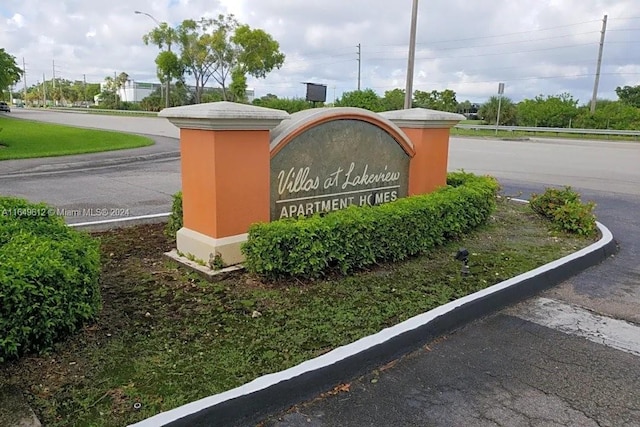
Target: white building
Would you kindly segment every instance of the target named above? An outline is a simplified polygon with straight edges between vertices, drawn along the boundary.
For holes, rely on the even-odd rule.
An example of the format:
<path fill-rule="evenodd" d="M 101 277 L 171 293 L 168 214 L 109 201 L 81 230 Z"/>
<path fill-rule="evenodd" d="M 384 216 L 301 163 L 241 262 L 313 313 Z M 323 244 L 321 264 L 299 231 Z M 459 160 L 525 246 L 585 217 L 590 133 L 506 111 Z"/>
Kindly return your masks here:
<path fill-rule="evenodd" d="M 164 93 L 164 87 L 159 83 L 150 83 L 138 82 L 130 79 L 125 82 L 124 87 L 119 88 L 117 92 L 120 100 L 126 102 L 139 102 L 161 88 L 161 93 Z M 255 98 L 255 90 L 248 88 L 246 91 L 246 96 L 249 103 L 252 103 Z M 105 83 L 103 81 L 100 85 L 101 92 L 105 90 Z M 189 86 L 190 91 L 195 91 L 195 87 Z M 214 88 L 205 87 L 204 91 L 211 90 Z M 97 104 L 100 96 L 97 96 L 96 103 Z"/>

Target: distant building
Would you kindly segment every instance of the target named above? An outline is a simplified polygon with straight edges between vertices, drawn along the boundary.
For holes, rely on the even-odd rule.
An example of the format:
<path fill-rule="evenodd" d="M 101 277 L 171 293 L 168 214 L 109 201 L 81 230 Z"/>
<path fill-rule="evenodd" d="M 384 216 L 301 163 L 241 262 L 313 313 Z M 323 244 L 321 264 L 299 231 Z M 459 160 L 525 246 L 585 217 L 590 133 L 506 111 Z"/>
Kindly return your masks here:
<path fill-rule="evenodd" d="M 120 100 L 126 102 L 141 102 L 142 100 L 160 89 L 162 94 L 164 91 L 164 85 L 159 83 L 152 83 L 138 82 L 130 79 L 125 82 L 124 87 L 119 88 L 117 92 Z M 246 89 L 246 96 L 249 103 L 252 103 L 255 98 L 255 89 Z M 215 91 L 221 89 L 217 88 L 205 87 L 203 91 Z M 105 90 L 106 85 L 103 81 L 100 85 L 101 92 Z M 188 86 L 188 89 L 193 93 L 195 93 L 195 86 Z M 99 101 L 99 95 L 97 95 L 95 99 L 96 105 Z"/>

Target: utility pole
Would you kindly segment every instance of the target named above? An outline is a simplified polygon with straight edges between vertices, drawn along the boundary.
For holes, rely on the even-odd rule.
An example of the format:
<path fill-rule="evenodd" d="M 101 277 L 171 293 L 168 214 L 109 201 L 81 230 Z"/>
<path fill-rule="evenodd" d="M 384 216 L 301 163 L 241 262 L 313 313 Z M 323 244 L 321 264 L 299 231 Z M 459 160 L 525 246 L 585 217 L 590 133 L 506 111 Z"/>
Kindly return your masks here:
<path fill-rule="evenodd" d="M 86 105 L 87 100 L 86 97 L 86 74 L 83 74 L 83 101 Z"/>
<path fill-rule="evenodd" d="M 55 98 L 55 60 L 52 60 L 52 72 L 53 70 L 52 77 L 52 88 L 53 86 L 52 94 L 52 98 L 55 106 L 56 101 Z"/>
<path fill-rule="evenodd" d="M 418 0 L 413 0 L 411 20 L 409 50 L 405 96 L 404 109 L 410 109 L 412 105 L 413 79 L 415 58 L 416 37 L 417 25 Z"/>
<path fill-rule="evenodd" d="M 114 73 L 114 79 L 113 81 L 114 85 L 114 89 L 115 105 L 116 109 L 118 109 L 119 103 L 119 87 L 117 83 L 117 75 L 116 77 L 117 72 L 115 70 Z"/>
<path fill-rule="evenodd" d="M 358 73 L 357 90 L 360 91 L 361 89 L 361 45 L 360 42 L 357 46 L 358 50 L 357 55 L 358 53 L 358 60 L 357 58 L 358 64 Z"/>
<path fill-rule="evenodd" d="M 594 87 L 591 101 L 590 110 L 591 114 L 595 113 L 597 99 L 597 95 L 599 83 L 601 68 L 602 59 L 605 37 L 607 22 L 607 15 L 604 15 L 601 32 L 597 62 L 595 78 Z"/>
<path fill-rule="evenodd" d="M 24 57 L 23 58 L 23 76 L 24 90 L 23 101 L 23 105 L 26 106 L 27 92 L 27 87 L 26 76 L 27 74 L 26 69 L 26 65 Z"/>
<path fill-rule="evenodd" d="M 46 90 L 46 84 L 45 75 L 43 72 L 43 91 L 44 105 L 45 109 L 47 105 Z"/>

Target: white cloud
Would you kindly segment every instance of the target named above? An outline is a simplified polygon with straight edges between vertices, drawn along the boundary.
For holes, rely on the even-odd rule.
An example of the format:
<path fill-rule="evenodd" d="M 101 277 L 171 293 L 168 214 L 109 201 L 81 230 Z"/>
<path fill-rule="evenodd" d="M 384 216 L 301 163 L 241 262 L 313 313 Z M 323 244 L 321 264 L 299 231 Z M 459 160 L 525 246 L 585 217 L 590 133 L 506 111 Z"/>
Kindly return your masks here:
<path fill-rule="evenodd" d="M 249 80 L 259 96 L 270 92 L 282 96 L 303 96 L 304 89 L 300 82 L 311 81 L 328 84 L 328 97 L 357 88 L 357 44 L 362 44 L 362 88 L 370 87 L 380 92 L 405 85 L 411 2 L 407 0 L 392 3 L 382 0 L 330 0 L 316 1 L 284 0 L 111 0 L 107 2 L 68 0 L 49 2 L 38 0 L 2 0 L 6 25 L 0 26 L 0 45 L 17 58 L 26 58 L 28 84 L 52 72 L 51 63 L 55 60 L 57 75 L 77 80 L 86 74 L 88 80 L 98 82 L 114 72 L 126 71 L 132 78 L 142 81 L 157 81 L 154 61 L 158 49 L 143 44 L 141 37 L 156 25 L 148 16 L 133 14 L 136 9 L 152 15 L 155 19 L 177 25 L 184 19 L 232 13 L 242 22 L 265 29 L 278 41 L 287 57 L 284 67 L 271 73 L 266 80 Z M 496 92 L 498 82 L 506 82 L 508 95 L 515 99 L 569 91 L 577 98 L 587 101 L 592 89 L 602 15 L 608 12 L 609 18 L 600 85 L 600 96 L 615 98 L 615 86 L 640 84 L 640 18 L 629 15 L 638 0 L 541 0 L 534 2 L 503 0 L 472 2 L 465 0 L 424 0 L 420 2 L 414 89 L 426 90 L 452 88 L 459 98 L 481 102 Z"/>
<path fill-rule="evenodd" d="M 7 20 L 7 24 L 11 27 L 22 28 L 25 26 L 25 20 L 24 18 L 21 14 L 17 13 Z"/>

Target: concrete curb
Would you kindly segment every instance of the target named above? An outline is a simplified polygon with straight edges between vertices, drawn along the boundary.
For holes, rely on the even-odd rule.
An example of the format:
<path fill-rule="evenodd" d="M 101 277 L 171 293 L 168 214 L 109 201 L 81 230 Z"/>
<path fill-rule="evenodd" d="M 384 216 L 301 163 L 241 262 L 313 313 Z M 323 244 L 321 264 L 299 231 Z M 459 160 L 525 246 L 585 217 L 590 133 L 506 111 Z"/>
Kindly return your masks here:
<path fill-rule="evenodd" d="M 533 270 L 441 306 L 374 334 L 283 371 L 263 376 L 237 388 L 193 402 L 138 422 L 130 427 L 183 426 L 230 426 L 255 424 L 268 415 L 284 410 L 297 403 L 310 399 L 348 379 L 356 377 L 412 351 L 432 340 L 477 319 L 488 315 L 506 306 L 521 301 L 557 284 L 578 273 L 605 260 L 617 251 L 617 246 L 610 231 L 604 225 L 597 223 L 602 236 L 599 241 L 581 250 Z"/>
<path fill-rule="evenodd" d="M 130 157 L 120 157 L 108 159 L 80 161 L 76 162 L 46 165 L 40 165 L 28 171 L 19 171 L 0 174 L 0 179 L 15 178 L 63 173 L 111 168 L 134 163 L 143 162 L 152 162 L 176 160 L 180 158 L 180 151 L 174 151 L 172 152 L 165 152 L 142 155 L 133 155 Z"/>

